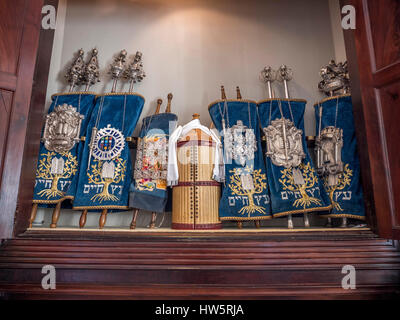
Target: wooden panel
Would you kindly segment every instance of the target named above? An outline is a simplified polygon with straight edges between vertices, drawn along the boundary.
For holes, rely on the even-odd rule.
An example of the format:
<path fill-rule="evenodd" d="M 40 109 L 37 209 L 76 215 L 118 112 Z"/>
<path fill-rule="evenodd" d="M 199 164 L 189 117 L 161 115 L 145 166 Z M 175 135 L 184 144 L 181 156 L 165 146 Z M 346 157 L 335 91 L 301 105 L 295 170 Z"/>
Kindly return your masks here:
<path fill-rule="evenodd" d="M 369 139 L 366 126 L 368 115 L 364 107 L 362 94 L 360 85 L 361 81 L 360 76 L 360 68 L 364 68 L 364 64 L 369 62 L 364 56 L 360 62 L 359 58 L 358 45 L 355 40 L 356 36 L 354 30 L 345 30 L 344 34 L 346 53 L 348 62 L 353 108 L 355 131 L 357 140 L 359 159 L 360 157 L 361 176 L 362 186 L 363 184 L 364 201 L 368 225 L 373 229 L 375 233 L 378 233 L 378 224 L 375 206 L 375 196 L 372 175 L 371 162 L 369 150 L 375 142 Z M 342 7 L 349 4 L 354 5 L 354 1 L 345 0 L 341 0 L 341 5 Z M 371 123 L 369 127 L 373 126 Z"/>
<path fill-rule="evenodd" d="M 13 92 L 8 91 L 0 89 L 0 115 L 1 113 L 0 122 L 0 184 L 1 186 L 1 181 L 3 169 L 3 162 L 6 142 L 9 124 L 9 120 L 11 109 L 13 94 Z"/>
<path fill-rule="evenodd" d="M 376 70 L 373 70 L 374 72 L 395 63 L 400 60 L 400 1 L 396 0 L 368 0 L 368 11 L 370 22 L 372 42 L 374 50 L 374 58 L 376 66 Z"/>
<path fill-rule="evenodd" d="M 17 77 L 14 75 L 7 73 L 0 72 L 0 88 L 7 90 L 15 91 L 16 86 L 17 82 Z"/>
<path fill-rule="evenodd" d="M 295 236 L 289 241 L 268 241 L 268 237 L 261 241 L 247 241 L 240 237 L 229 240 L 212 241 L 205 239 L 176 240 L 160 241 L 155 237 L 151 240 L 143 241 L 132 238 L 124 242 L 106 241 L 56 240 L 20 239 L 7 241 L 0 251 L 0 294 L 9 298 L 119 298 L 142 299 L 173 299 L 270 298 L 344 298 L 348 299 L 393 297 L 399 295 L 400 277 L 400 253 L 390 242 L 380 239 L 360 240 L 355 230 L 355 238 L 346 240 L 299 241 Z M 42 265 L 53 264 L 57 271 L 57 290 L 41 291 Z M 355 265 L 357 272 L 357 291 L 341 289 L 342 268 L 346 264 Z M 371 234 L 365 232 L 364 237 L 369 238 Z"/>
<path fill-rule="evenodd" d="M 1 33 L 0 42 L 0 72 L 8 73 L 12 75 L 16 75 L 18 66 L 19 56 L 24 23 L 25 9 L 26 0 L 15 0 L 11 1 L 7 0 L 0 1 L 0 35 Z"/>
<path fill-rule="evenodd" d="M 35 175 L 40 143 L 41 134 L 44 122 L 46 96 L 48 79 L 54 36 L 54 30 L 50 29 L 44 30 L 42 28 L 39 38 L 39 45 L 33 82 L 31 101 L 29 112 L 29 117 L 27 122 L 26 145 L 24 152 L 23 166 L 21 170 L 21 181 L 23 181 L 22 188 L 19 188 L 18 201 L 18 215 L 15 217 L 14 232 L 15 236 L 25 231 L 29 225 L 29 221 L 31 210 L 31 203 L 33 195 L 33 191 L 35 180 Z M 58 5 L 58 0 L 45 0 L 44 4 L 54 6 L 57 11 Z"/>
<path fill-rule="evenodd" d="M 400 82 L 398 82 L 389 86 L 382 88 L 379 92 L 382 110 L 382 114 L 384 125 L 386 141 L 388 146 L 387 149 L 388 162 L 390 171 L 390 175 L 388 178 L 388 182 L 393 193 L 392 210 L 396 216 L 394 218 L 394 226 L 399 225 L 400 219 L 400 153 L 398 149 L 400 138 L 399 119 L 400 121 Z"/>
<path fill-rule="evenodd" d="M 396 39 L 398 35 L 399 14 L 398 7 L 399 1 L 389 0 L 379 1 L 357 0 L 348 1 L 342 1 L 342 5 L 349 4 L 355 6 L 357 17 L 356 31 L 345 31 L 345 36 L 349 38 L 354 34 L 357 59 L 348 59 L 353 78 L 355 69 L 357 69 L 360 87 L 353 92 L 354 98 L 358 104 L 362 99 L 362 106 L 358 105 L 354 108 L 361 110 L 362 116 L 356 115 L 356 127 L 363 127 L 362 137 L 358 132 L 358 137 L 361 142 L 360 156 L 363 168 L 369 167 L 368 175 L 363 171 L 363 179 L 367 179 L 370 190 L 367 189 L 367 193 L 372 192 L 373 203 L 372 204 L 379 235 L 386 238 L 397 238 L 397 233 L 393 232 L 394 228 L 400 225 L 398 209 L 395 199 L 400 199 L 399 187 L 393 179 L 398 179 L 398 164 L 392 164 L 398 159 L 396 153 L 400 147 L 400 140 L 393 139 L 393 135 L 399 137 L 392 125 L 400 122 L 400 114 L 398 110 L 398 92 L 400 80 L 398 71 L 399 49 Z M 353 67 L 356 62 L 357 68 Z M 359 123 L 360 119 L 364 123 Z"/>
<path fill-rule="evenodd" d="M 13 232 L 14 218 L 18 205 L 23 205 L 23 198 L 17 206 L 19 190 L 27 187 L 20 184 L 21 172 L 23 165 L 23 158 L 27 137 L 27 129 L 34 71 L 35 67 L 39 36 L 41 16 L 43 1 L 39 0 L 2 0 L 0 6 L 0 40 L 0 53 L 1 57 L 0 68 L 4 82 L 11 83 L 4 80 L 7 74 L 15 74 L 11 79 L 16 76 L 15 91 L 12 103 L 7 138 L 4 151 L 3 171 L 0 190 L 0 239 L 10 238 Z"/>

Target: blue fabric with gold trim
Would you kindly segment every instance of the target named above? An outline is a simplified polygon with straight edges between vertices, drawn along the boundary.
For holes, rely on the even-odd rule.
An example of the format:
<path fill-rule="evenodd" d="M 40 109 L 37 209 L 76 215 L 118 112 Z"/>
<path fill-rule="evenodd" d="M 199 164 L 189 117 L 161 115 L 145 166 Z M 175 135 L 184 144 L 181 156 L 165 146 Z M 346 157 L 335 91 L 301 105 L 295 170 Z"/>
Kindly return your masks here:
<path fill-rule="evenodd" d="M 360 165 L 357 150 L 357 144 L 355 132 L 353 110 L 352 100 L 349 94 L 344 96 L 329 98 L 315 105 L 316 125 L 317 135 L 319 131 L 320 116 L 319 113 L 319 106 L 323 107 L 321 123 L 321 129 L 331 126 L 335 126 L 336 110 L 338 104 L 336 127 L 343 129 L 343 137 L 342 160 L 344 167 L 344 171 L 339 180 L 339 184 L 335 186 L 328 186 L 325 180 L 324 185 L 331 198 L 333 204 L 333 208 L 330 214 L 323 215 L 327 217 L 340 218 L 348 217 L 361 220 L 365 220 L 365 211 L 362 187 L 360 179 Z"/>
<path fill-rule="evenodd" d="M 37 203 L 42 207 L 54 207 L 56 203 L 60 202 L 66 199 L 73 199 L 74 181 L 78 176 L 80 161 L 80 151 L 83 146 L 83 142 L 77 142 L 72 149 L 62 154 L 52 151 L 47 150 L 43 142 L 41 142 L 39 154 L 34 192 L 33 203 Z M 83 93 L 73 93 L 57 94 L 52 96 L 52 103 L 48 111 L 48 114 L 52 113 L 56 107 L 65 104 L 73 106 L 84 118 L 82 119 L 79 137 L 84 136 L 86 132 L 87 125 L 94 106 L 95 97 L 94 93 L 85 92 Z M 51 174 L 51 170 L 52 162 L 54 158 L 63 159 L 64 163 L 64 169 L 62 175 Z"/>
<path fill-rule="evenodd" d="M 310 212 L 328 210 L 331 208 L 331 203 L 318 176 L 308 151 L 304 130 L 304 117 L 306 101 L 302 100 L 271 99 L 259 103 L 259 116 L 262 128 L 266 128 L 270 125 L 272 121 L 282 118 L 279 108 L 279 101 L 281 101 L 282 110 L 284 118 L 294 122 L 295 127 L 302 131 L 302 145 L 305 156 L 298 168 L 302 175 L 305 183 L 304 185 L 295 184 L 293 176 L 293 169 L 275 165 L 270 157 L 266 157 L 266 164 L 268 176 L 269 188 L 271 196 L 272 210 L 274 218 L 287 216 L 291 214 L 295 215 Z"/>
<path fill-rule="evenodd" d="M 144 118 L 141 131 L 139 136 L 138 149 L 136 157 L 141 159 L 136 161 L 136 165 L 134 177 L 130 187 L 130 194 L 129 203 L 130 207 L 160 213 L 165 211 L 168 199 L 168 192 L 166 180 L 167 158 L 167 150 L 169 136 L 175 128 L 177 123 L 178 117 L 172 113 L 163 113 Z M 160 149 L 165 150 L 166 157 L 159 158 L 161 154 Z M 165 178 L 161 176 L 163 173 L 165 174 Z M 154 175 L 159 176 L 154 179 Z M 139 176 L 135 178 L 136 173 Z"/>
<path fill-rule="evenodd" d="M 220 133 L 224 146 L 225 176 L 225 183 L 223 190 L 219 208 L 219 215 L 221 220 L 244 221 L 248 221 L 267 220 L 272 218 L 271 213 L 270 198 L 267 185 L 267 176 L 265 166 L 263 159 L 260 135 L 260 128 L 257 113 L 257 106 L 255 102 L 243 100 L 228 100 L 226 113 L 223 100 L 214 103 L 209 106 L 209 112 L 215 126 Z M 222 119 L 225 118 L 226 127 L 230 128 L 236 125 L 238 120 L 242 121 L 244 126 L 254 130 L 257 148 L 253 160 L 247 160 L 244 166 L 234 160 L 227 159 L 223 134 L 223 130 Z M 241 176 L 250 174 L 252 179 L 253 188 L 245 187 Z"/>
<path fill-rule="evenodd" d="M 132 135 L 143 108 L 144 102 L 144 98 L 137 94 L 125 93 L 116 93 L 103 95 L 96 97 L 96 103 L 87 130 L 77 188 L 73 205 L 73 209 L 78 210 L 86 209 L 91 210 L 107 209 L 124 210 L 128 210 L 128 203 L 129 187 L 131 182 L 132 170 L 131 155 L 126 138 Z M 89 145 L 92 141 L 92 130 L 94 127 L 98 129 L 96 143 L 91 154 Z M 107 155 L 111 158 L 105 158 L 101 155 Z M 124 146 L 120 143 L 124 140 Z"/>

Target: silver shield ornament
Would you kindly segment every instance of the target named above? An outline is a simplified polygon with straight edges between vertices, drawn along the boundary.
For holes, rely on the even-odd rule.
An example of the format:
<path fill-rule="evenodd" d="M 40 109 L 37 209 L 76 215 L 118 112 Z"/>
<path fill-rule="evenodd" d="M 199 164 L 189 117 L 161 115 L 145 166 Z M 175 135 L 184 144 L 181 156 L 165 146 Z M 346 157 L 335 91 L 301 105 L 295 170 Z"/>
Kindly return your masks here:
<path fill-rule="evenodd" d="M 288 168 L 297 168 L 305 157 L 302 141 L 302 130 L 296 128 L 292 121 L 283 118 L 271 122 L 271 125 L 263 129 L 267 139 L 267 150 L 266 155 L 271 158 L 272 163 L 276 166 Z"/>
<path fill-rule="evenodd" d="M 98 131 L 94 139 L 93 146 L 93 157 L 98 160 L 103 161 L 109 161 L 119 156 L 124 148 L 125 146 L 125 139 L 122 133 L 117 129 L 111 127 L 109 124 L 106 128 L 103 128 Z"/>
<path fill-rule="evenodd" d="M 70 105 L 65 104 L 56 106 L 52 112 L 46 116 L 45 127 L 42 140 L 46 149 L 50 151 L 54 151 L 58 153 L 64 153 L 72 149 L 76 143 L 80 141 L 80 130 L 82 121 L 85 117 L 78 112 L 77 109 Z"/>
<path fill-rule="evenodd" d="M 333 127 L 326 127 L 316 139 L 317 155 L 317 171 L 320 176 L 327 176 L 329 186 L 333 186 L 337 185 L 339 176 L 343 173 L 344 167 L 341 156 L 343 145 L 343 130 L 339 128 Z"/>
<path fill-rule="evenodd" d="M 256 155 L 254 155 L 257 150 L 257 144 L 255 135 L 253 130 L 243 125 L 243 122 L 239 120 L 236 125 L 231 128 L 225 130 L 225 134 L 224 138 L 225 144 L 225 150 L 227 159 L 233 159 L 242 166 L 246 165 L 246 161 L 250 161 L 254 159 Z"/>

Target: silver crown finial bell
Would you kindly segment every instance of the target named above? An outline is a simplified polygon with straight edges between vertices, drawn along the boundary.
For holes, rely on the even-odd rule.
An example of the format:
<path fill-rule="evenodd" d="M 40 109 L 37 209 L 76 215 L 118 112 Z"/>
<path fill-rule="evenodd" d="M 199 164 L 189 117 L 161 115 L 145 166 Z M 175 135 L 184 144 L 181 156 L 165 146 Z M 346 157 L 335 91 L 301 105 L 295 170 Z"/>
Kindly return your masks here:
<path fill-rule="evenodd" d="M 133 61 L 125 71 L 124 74 L 125 79 L 127 79 L 130 83 L 130 85 L 129 92 L 133 92 L 134 84 L 142 81 L 146 76 L 146 75 L 143 69 L 142 57 L 143 55 L 141 52 L 137 51 L 136 53 Z"/>
<path fill-rule="evenodd" d="M 70 86 L 69 91 L 69 92 L 73 92 L 74 87 L 80 84 L 82 80 L 85 68 L 85 64 L 83 59 L 84 53 L 83 49 L 79 49 L 77 57 L 74 61 L 71 66 L 68 70 L 66 75 L 65 76 Z"/>
<path fill-rule="evenodd" d="M 118 80 L 120 79 L 123 74 L 125 62 L 126 62 L 127 52 L 126 50 L 122 50 L 118 56 L 114 59 L 114 63 L 110 66 L 110 73 L 113 80 L 113 84 L 111 92 L 113 93 L 116 92 L 116 88 Z"/>
<path fill-rule="evenodd" d="M 293 73 L 292 69 L 291 69 L 285 65 L 283 65 L 278 69 L 277 74 L 277 80 L 281 82 L 283 82 L 285 91 L 285 98 L 288 99 L 290 98 L 288 87 L 288 82 L 292 80 L 293 78 Z"/>
<path fill-rule="evenodd" d="M 85 68 L 84 75 L 84 82 L 86 85 L 85 91 L 89 90 L 90 86 L 94 85 L 98 82 L 100 82 L 99 77 L 99 68 L 98 55 L 98 51 L 95 47 L 92 51 L 92 55 L 88 63 Z"/>
<path fill-rule="evenodd" d="M 269 98 L 274 98 L 274 92 L 273 94 L 272 84 L 276 79 L 276 71 L 271 68 L 273 67 L 267 66 L 261 71 L 260 76 L 260 80 L 267 85 L 268 92 L 269 96 Z"/>

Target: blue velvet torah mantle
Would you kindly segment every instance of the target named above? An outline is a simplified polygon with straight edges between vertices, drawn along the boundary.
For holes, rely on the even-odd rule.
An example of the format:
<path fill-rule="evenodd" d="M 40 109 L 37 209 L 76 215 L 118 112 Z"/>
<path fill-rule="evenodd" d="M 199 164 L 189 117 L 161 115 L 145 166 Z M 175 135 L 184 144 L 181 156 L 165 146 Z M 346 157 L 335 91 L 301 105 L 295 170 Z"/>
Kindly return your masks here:
<path fill-rule="evenodd" d="M 225 113 L 224 108 L 225 101 L 221 100 L 213 103 L 209 106 L 209 113 L 216 128 L 220 134 L 224 145 L 225 181 L 220 202 L 219 211 L 220 220 L 243 221 L 248 221 L 267 220 L 272 218 L 271 213 L 270 197 L 267 184 L 267 175 L 262 153 L 259 122 L 257 115 L 257 106 L 256 102 L 244 100 L 227 100 L 227 109 Z M 252 160 L 247 159 L 245 165 L 242 165 L 235 160 L 228 159 L 225 146 L 222 119 L 225 119 L 226 128 L 230 128 L 237 124 L 238 120 L 242 121 L 244 126 L 254 130 L 257 149 Z M 247 175 L 251 175 L 253 187 L 251 188 L 246 187 L 241 177 Z"/>
<path fill-rule="evenodd" d="M 133 208 L 138 209 L 161 213 L 165 211 L 168 198 L 168 194 L 166 176 L 167 170 L 168 140 L 171 133 L 176 128 L 178 117 L 172 113 L 163 113 L 144 118 L 142 124 L 142 128 L 139 136 L 138 145 L 137 157 L 135 171 L 141 176 L 136 179 L 135 175 L 130 187 L 129 206 Z M 149 150 L 140 150 L 144 148 Z"/>
<path fill-rule="evenodd" d="M 39 204 L 40 207 L 53 207 L 58 203 L 68 199 L 73 199 L 73 189 L 75 189 L 76 179 L 78 175 L 80 163 L 80 151 L 83 146 L 83 142 L 77 142 L 72 149 L 62 154 L 52 151 L 47 150 L 43 142 L 41 142 L 40 146 L 34 191 L 33 202 Z M 95 97 L 95 93 L 85 92 L 68 93 L 56 94 L 52 96 L 52 103 L 48 111 L 49 114 L 54 111 L 54 108 L 63 104 L 72 105 L 83 117 L 80 130 L 80 138 L 86 134 L 86 130 L 94 105 Z M 54 158 L 58 159 L 62 158 L 64 162 L 63 175 L 53 174 L 51 172 L 52 162 Z"/>
<path fill-rule="evenodd" d="M 331 203 L 329 198 L 324 189 L 323 185 L 318 176 L 307 148 L 306 139 L 304 132 L 304 115 L 306 104 L 305 100 L 270 99 L 265 101 L 259 102 L 258 107 L 260 121 L 262 128 L 267 128 L 274 120 L 282 118 L 279 108 L 278 100 L 281 101 L 282 110 L 284 118 L 294 122 L 295 127 L 303 132 L 302 137 L 302 142 L 303 150 L 306 156 L 298 168 L 302 174 L 305 185 L 300 185 L 296 184 L 293 176 L 293 169 L 275 165 L 270 158 L 266 156 L 266 163 L 269 187 L 271 198 L 273 218 L 319 211 L 325 211 L 331 209 Z M 289 102 L 293 116 L 293 120 L 289 106 Z"/>
<path fill-rule="evenodd" d="M 342 161 L 344 166 L 344 172 L 339 178 L 339 183 L 335 186 L 329 186 L 326 179 L 324 179 L 324 185 L 329 195 L 333 205 L 331 213 L 322 216 L 336 218 L 352 218 L 361 220 L 365 220 L 365 211 L 362 187 L 360 179 L 360 165 L 357 150 L 357 144 L 355 132 L 353 110 L 352 100 L 350 95 L 345 95 L 341 96 L 328 98 L 315 105 L 316 125 L 316 132 L 319 133 L 320 113 L 320 105 L 322 109 L 321 129 L 331 126 L 335 126 L 336 108 L 338 106 L 336 123 L 336 127 L 343 129 Z"/>
<path fill-rule="evenodd" d="M 96 210 L 105 209 L 128 210 L 128 205 L 129 188 L 131 181 L 132 171 L 131 154 L 126 139 L 132 135 L 143 108 L 144 102 L 144 98 L 138 94 L 128 93 L 112 93 L 103 95 L 96 96 L 96 103 L 87 129 L 85 142 L 77 187 L 73 205 L 73 209 L 78 210 L 88 209 Z M 119 130 L 123 136 L 124 145 L 122 151 L 111 159 L 103 160 L 94 158 L 93 154 L 107 153 L 111 150 L 115 150 L 115 146 L 119 144 L 115 134 L 115 130 Z M 89 146 L 92 140 L 92 130 L 95 126 L 98 131 L 97 136 L 102 138 L 97 141 L 89 163 L 90 148 Z M 100 135 L 101 131 L 105 134 Z"/>

